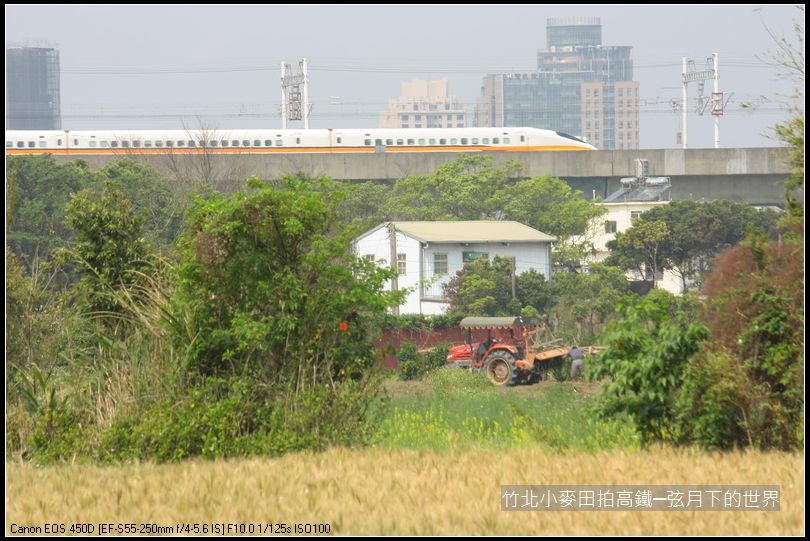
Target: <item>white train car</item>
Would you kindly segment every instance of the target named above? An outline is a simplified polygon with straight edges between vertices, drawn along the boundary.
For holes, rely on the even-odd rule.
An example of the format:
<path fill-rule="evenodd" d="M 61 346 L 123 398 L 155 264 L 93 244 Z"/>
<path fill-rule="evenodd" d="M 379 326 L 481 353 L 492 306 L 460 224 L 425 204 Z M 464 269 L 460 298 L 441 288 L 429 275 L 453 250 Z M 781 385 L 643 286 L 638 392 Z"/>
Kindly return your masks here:
<path fill-rule="evenodd" d="M 372 129 L 250 130 L 230 129 L 202 130 L 90 130 L 62 131 L 12 130 L 6 131 L 6 155 L 55 154 L 136 154 L 211 153 L 234 154 L 334 153 L 498 151 L 503 152 L 596 150 L 593 146 L 575 137 L 550 130 L 514 127 L 510 128 Z"/>

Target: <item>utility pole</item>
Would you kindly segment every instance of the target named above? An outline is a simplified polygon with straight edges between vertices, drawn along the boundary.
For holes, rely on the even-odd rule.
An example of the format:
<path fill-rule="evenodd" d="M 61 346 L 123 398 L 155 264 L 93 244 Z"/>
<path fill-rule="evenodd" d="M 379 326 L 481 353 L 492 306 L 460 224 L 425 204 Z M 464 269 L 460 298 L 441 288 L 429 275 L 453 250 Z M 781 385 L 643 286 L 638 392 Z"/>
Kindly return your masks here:
<path fill-rule="evenodd" d="M 720 134 L 719 127 L 720 117 L 723 113 L 723 95 L 719 89 L 719 53 L 713 53 L 714 81 L 714 91 L 712 95 L 712 114 L 714 117 L 714 148 L 720 148 Z"/>
<path fill-rule="evenodd" d="M 682 82 L 683 86 L 682 95 L 682 145 L 684 149 L 688 148 L 687 139 L 687 126 L 688 100 L 687 85 L 691 82 L 698 82 L 698 98 L 697 113 L 702 116 L 708 103 L 711 107 L 711 113 L 714 117 L 714 148 L 720 148 L 719 121 L 724 112 L 724 107 L 727 100 L 719 89 L 719 53 L 714 53 L 707 60 L 706 69 L 701 71 L 696 69 L 694 60 L 683 56 Z M 714 89 L 710 100 L 704 96 L 704 81 L 714 79 Z"/>
<path fill-rule="evenodd" d="M 687 67 L 687 58 L 683 56 L 682 61 L 683 77 L 682 100 L 682 149 L 688 149 L 687 136 L 688 132 L 687 125 L 688 99 L 687 83 L 686 79 Z"/>
<path fill-rule="evenodd" d="M 394 275 L 391 281 L 392 283 L 392 291 L 398 291 L 398 265 L 397 256 L 396 233 L 396 228 L 394 222 L 389 222 L 388 227 L 389 238 L 390 256 L 391 267 L 394 272 Z M 398 316 L 399 314 L 399 305 L 393 306 L 393 315 Z"/>
<path fill-rule="evenodd" d="M 281 90 L 282 108 L 281 114 L 282 122 L 282 129 L 287 129 L 287 119 L 288 111 L 287 94 L 285 86 L 285 82 L 287 75 L 287 69 L 288 65 L 283 60 L 281 63 L 281 76 L 282 86 Z"/>
<path fill-rule="evenodd" d="M 516 301 L 516 258 L 517 257 L 513 256 L 510 258 L 511 262 L 511 281 L 512 299 Z"/>

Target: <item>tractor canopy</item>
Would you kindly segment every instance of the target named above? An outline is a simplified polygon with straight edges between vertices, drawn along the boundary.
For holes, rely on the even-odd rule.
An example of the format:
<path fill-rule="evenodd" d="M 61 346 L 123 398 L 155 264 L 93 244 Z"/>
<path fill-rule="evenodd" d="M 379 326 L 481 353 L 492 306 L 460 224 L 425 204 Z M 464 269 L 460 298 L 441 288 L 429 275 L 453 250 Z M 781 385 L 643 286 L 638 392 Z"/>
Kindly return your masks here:
<path fill-rule="evenodd" d="M 510 329 L 516 327 L 532 327 L 538 325 L 538 319 L 532 318 L 515 316 L 503 317 L 477 317 L 465 317 L 460 323 L 461 329 Z"/>

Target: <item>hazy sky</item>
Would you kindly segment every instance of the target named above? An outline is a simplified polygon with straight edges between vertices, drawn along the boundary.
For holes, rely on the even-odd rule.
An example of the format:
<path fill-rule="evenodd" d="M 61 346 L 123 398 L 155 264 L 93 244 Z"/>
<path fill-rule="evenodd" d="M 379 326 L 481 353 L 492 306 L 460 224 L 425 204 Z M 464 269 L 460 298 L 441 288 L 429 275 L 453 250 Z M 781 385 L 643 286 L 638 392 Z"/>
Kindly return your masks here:
<path fill-rule="evenodd" d="M 416 77 L 432 79 L 448 77 L 451 91 L 472 111 L 484 74 L 535 69 L 537 48 L 545 48 L 547 17 L 590 16 L 601 17 L 603 45 L 631 45 L 635 80 L 640 81 L 640 136 L 642 148 L 674 148 L 680 116 L 674 113 L 669 100 L 681 97 L 681 57 L 694 57 L 700 70 L 714 51 L 721 55 L 721 90 L 734 93 L 721 126 L 721 147 L 773 146 L 777 143 L 765 137 L 772 125 L 786 116 L 775 104 L 766 104 L 753 113 L 738 110 L 742 103 L 792 93 L 792 85 L 778 79 L 777 70 L 761 61 L 775 46 L 764 25 L 777 34 L 794 40 L 793 21 L 803 21 L 803 13 L 791 6 L 538 6 L 516 5 L 480 6 L 238 6 L 68 6 L 6 5 L 6 44 L 56 47 L 60 50 L 63 127 L 69 129 L 181 128 L 199 115 L 220 128 L 280 127 L 280 61 L 296 64 L 304 56 L 310 61 L 311 127 L 376 127 L 389 99 L 400 95 L 400 82 Z M 712 116 L 698 117 L 693 108 L 689 118 L 689 147 L 713 146 Z M 690 84 L 690 100 L 697 96 L 697 84 Z M 705 92 L 713 91 L 709 80 Z"/>

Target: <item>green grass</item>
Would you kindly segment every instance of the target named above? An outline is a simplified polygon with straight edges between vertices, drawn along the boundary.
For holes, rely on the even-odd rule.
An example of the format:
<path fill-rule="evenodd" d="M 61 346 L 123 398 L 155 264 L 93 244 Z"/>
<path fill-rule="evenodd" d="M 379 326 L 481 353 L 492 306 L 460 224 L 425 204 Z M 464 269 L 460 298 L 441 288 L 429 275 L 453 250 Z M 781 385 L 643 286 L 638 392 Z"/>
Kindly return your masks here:
<path fill-rule="evenodd" d="M 387 448 L 410 449 L 425 449 L 443 451 L 476 447 L 507 449 L 529 446 L 539 446 L 555 450 L 578 449 L 593 451 L 615 448 L 638 449 L 640 440 L 630 425 L 622 420 L 596 421 L 586 410 L 591 398 L 565 384 L 553 384 L 535 392 L 520 392 L 516 389 L 496 389 L 480 375 L 454 369 L 439 369 L 429 377 L 433 391 L 424 396 L 392 396 L 376 439 L 376 445 Z"/>

